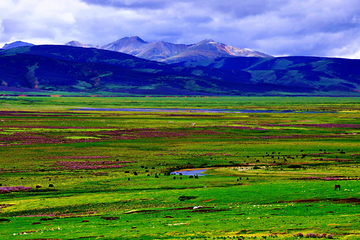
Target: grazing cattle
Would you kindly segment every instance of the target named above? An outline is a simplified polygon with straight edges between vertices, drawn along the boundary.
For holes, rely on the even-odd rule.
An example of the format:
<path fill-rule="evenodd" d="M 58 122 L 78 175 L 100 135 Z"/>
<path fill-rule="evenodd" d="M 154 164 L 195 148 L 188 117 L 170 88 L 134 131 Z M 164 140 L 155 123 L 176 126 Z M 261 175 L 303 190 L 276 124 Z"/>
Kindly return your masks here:
<path fill-rule="evenodd" d="M 338 189 L 340 190 L 340 185 L 335 185 L 335 190 Z"/>

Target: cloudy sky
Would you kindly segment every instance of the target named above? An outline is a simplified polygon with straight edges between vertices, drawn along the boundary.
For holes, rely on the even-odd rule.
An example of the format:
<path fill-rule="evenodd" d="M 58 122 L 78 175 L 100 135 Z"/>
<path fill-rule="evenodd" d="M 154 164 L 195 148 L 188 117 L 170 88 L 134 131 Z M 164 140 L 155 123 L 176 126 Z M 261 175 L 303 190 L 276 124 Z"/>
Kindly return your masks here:
<path fill-rule="evenodd" d="M 158 41 L 166 41 L 176 43 L 196 43 L 204 39 L 210 39 L 236 47 L 252 49 L 276 56 L 291 55 L 303 55 L 360 58 L 360 0 L 354 0 L 60 0 L 0 0 L 0 48 L 6 43 L 20 40 L 37 44 L 63 44 L 72 40 L 77 40 L 83 43 L 99 45 L 104 45 L 126 36 L 138 36 L 147 42 Z"/>

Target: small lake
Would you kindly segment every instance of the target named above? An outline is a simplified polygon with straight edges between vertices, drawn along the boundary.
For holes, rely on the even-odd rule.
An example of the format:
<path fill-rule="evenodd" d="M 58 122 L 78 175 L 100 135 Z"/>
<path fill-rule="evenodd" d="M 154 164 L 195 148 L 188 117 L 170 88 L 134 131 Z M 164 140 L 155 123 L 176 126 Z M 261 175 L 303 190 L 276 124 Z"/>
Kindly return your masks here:
<path fill-rule="evenodd" d="M 188 169 L 190 170 L 184 170 L 176 171 L 169 173 L 172 175 L 178 175 L 195 176 L 203 176 L 207 175 L 202 173 L 208 169 L 196 169 L 192 170 Z"/>
<path fill-rule="evenodd" d="M 70 110 L 83 111 L 114 111 L 137 112 L 184 112 L 207 113 L 331 113 L 325 111 L 321 112 L 313 111 L 302 111 L 284 110 L 280 111 L 276 110 L 261 110 L 239 109 L 198 109 L 178 108 L 81 108 L 77 109 L 72 109 Z M 335 112 L 330 112 L 333 113 Z"/>

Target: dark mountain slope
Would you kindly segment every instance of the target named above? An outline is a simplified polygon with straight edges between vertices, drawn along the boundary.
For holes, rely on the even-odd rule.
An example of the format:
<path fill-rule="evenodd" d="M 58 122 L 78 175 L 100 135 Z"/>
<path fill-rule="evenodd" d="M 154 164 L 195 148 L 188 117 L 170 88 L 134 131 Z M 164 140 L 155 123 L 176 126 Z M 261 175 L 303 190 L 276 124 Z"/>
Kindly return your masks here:
<path fill-rule="evenodd" d="M 232 73 L 224 70 L 205 68 L 207 67 L 191 68 L 181 67 L 140 59 L 126 54 L 97 49 L 47 45 L 13 49 L 6 51 L 0 51 L 0 65 L 2 86 L 13 87 L 21 87 L 56 91 L 107 92 L 118 92 L 136 94 L 181 95 L 189 95 L 193 94 L 200 95 L 206 94 L 208 95 L 219 94 L 223 95 L 236 94 L 246 91 L 253 92 L 263 92 L 277 90 L 292 91 L 289 87 L 283 86 L 267 85 L 260 89 L 250 82 L 250 74 L 244 72 Z"/>
<path fill-rule="evenodd" d="M 327 92 L 331 91 L 360 92 L 360 60 L 334 58 L 293 56 L 291 57 L 267 58 L 247 58 L 241 57 L 219 58 L 212 61 L 194 62 L 184 62 L 177 64 L 181 66 L 190 66 L 197 67 L 202 66 L 236 72 L 237 71 L 244 71 L 251 74 L 251 82 L 256 83 L 266 83 L 287 86 L 310 88 L 319 91 Z"/>
<path fill-rule="evenodd" d="M 117 52 L 91 48 L 48 45 L 15 48 L 8 50 L 0 50 L 0 82 L 2 86 L 7 87 L 42 89 L 48 91 L 66 91 L 96 93 L 113 92 L 129 94 L 156 95 L 209 95 L 278 94 L 317 94 L 340 95 L 336 91 L 342 91 L 341 95 L 348 93 L 356 94 L 359 90 L 360 64 L 357 60 L 298 57 L 274 58 L 255 58 L 241 57 L 219 58 L 213 61 L 199 62 L 185 62 L 175 65 L 171 65 L 143 59 Z"/>

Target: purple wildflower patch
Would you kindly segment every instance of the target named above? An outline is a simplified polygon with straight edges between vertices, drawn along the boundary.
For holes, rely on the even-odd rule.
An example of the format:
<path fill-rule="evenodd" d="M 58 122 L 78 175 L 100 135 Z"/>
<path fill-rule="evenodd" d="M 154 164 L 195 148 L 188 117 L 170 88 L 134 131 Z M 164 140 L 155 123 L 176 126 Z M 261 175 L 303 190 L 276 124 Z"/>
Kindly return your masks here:
<path fill-rule="evenodd" d="M 96 159 L 109 158 L 112 156 L 62 156 L 60 157 L 56 157 L 54 158 L 69 159 Z"/>
<path fill-rule="evenodd" d="M 316 177 L 312 176 L 311 177 L 307 177 L 293 178 L 290 179 L 294 180 L 316 180 L 333 181 L 342 181 L 355 180 L 359 180 L 360 178 L 350 178 L 337 176 L 329 177 Z"/>
<path fill-rule="evenodd" d="M 293 234 L 294 237 L 303 238 L 303 237 L 308 238 L 324 238 L 333 239 L 333 234 L 324 234 L 326 233 L 321 234 L 317 233 L 318 234 L 313 233 L 309 233 L 305 235 L 302 233 L 296 233 L 298 234 Z"/>
<path fill-rule="evenodd" d="M 27 191 L 32 190 L 32 187 L 26 187 L 20 186 L 8 187 L 4 186 L 6 187 L 0 187 L 0 193 L 8 193 L 12 192 Z"/>
<path fill-rule="evenodd" d="M 360 124 L 265 124 L 265 126 L 284 127 L 310 127 L 327 128 L 351 128 L 355 129 L 360 128 Z"/>

